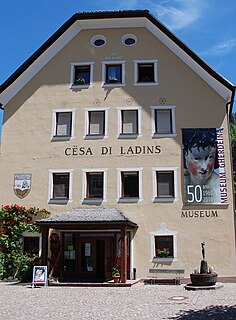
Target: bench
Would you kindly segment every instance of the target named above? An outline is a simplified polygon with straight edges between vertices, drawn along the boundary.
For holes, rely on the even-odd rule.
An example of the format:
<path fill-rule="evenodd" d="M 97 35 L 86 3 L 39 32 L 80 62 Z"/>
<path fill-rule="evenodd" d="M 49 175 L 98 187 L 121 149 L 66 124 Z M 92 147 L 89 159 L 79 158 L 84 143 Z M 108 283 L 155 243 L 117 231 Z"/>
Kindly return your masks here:
<path fill-rule="evenodd" d="M 180 276 L 185 273 L 185 270 L 181 269 L 159 269 L 153 268 L 155 269 L 149 269 L 149 273 L 148 277 L 150 278 L 150 284 L 154 284 L 157 283 L 158 279 L 158 275 L 161 274 L 165 276 L 165 278 L 173 279 L 175 284 L 175 285 L 180 284 Z"/>

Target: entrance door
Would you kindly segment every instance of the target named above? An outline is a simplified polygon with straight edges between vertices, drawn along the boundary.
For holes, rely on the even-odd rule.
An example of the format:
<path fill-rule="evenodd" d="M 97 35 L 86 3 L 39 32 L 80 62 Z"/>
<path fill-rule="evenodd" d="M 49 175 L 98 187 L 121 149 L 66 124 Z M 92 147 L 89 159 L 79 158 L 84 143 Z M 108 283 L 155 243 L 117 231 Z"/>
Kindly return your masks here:
<path fill-rule="evenodd" d="M 78 244 L 79 251 L 77 255 L 78 259 L 79 280 L 88 281 L 102 281 L 106 280 L 111 279 L 112 268 L 113 264 L 114 254 L 114 236 L 107 237 L 103 235 L 96 234 L 93 236 L 83 236 L 79 237 L 79 246 Z"/>
<path fill-rule="evenodd" d="M 87 238 L 83 239 L 79 239 L 79 251 L 78 255 L 79 259 L 78 258 L 79 268 L 79 278 L 85 280 L 94 280 L 96 277 L 96 240 L 91 238 Z"/>

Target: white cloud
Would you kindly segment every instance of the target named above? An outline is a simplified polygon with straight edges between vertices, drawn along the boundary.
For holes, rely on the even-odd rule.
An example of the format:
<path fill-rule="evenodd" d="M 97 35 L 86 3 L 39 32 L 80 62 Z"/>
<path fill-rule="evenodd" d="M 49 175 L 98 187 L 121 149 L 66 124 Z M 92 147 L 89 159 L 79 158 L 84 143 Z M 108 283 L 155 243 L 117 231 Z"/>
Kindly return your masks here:
<path fill-rule="evenodd" d="M 212 47 L 208 50 L 202 52 L 201 55 L 210 56 L 218 56 L 225 55 L 231 52 L 236 46 L 236 38 L 233 38 L 217 44 Z"/>
<path fill-rule="evenodd" d="M 119 0 L 119 2 L 113 0 L 112 4 L 110 5 L 110 9 L 114 10 L 141 9 L 147 9 L 154 15 L 170 29 L 173 30 L 178 30 L 183 29 L 196 22 L 200 18 L 206 3 L 206 0 L 158 0 Z"/>
<path fill-rule="evenodd" d="M 159 19 L 172 30 L 178 30 L 183 29 L 196 22 L 200 18 L 204 8 L 205 4 L 204 0 L 198 1 L 200 0 L 164 0 L 159 3 L 161 4 L 156 5 L 156 13 Z"/>

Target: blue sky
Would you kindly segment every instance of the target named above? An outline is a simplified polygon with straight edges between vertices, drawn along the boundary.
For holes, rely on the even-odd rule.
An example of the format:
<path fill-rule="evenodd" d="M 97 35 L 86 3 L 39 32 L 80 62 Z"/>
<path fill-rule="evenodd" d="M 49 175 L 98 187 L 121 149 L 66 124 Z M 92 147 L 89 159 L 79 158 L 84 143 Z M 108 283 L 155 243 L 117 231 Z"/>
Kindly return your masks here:
<path fill-rule="evenodd" d="M 67 20 L 76 12 L 108 10 L 147 9 L 157 18 L 163 23 L 179 38 L 206 62 L 225 78 L 236 86 L 236 0 L 230 0 L 119 0 L 92 0 L 88 1 L 76 0 L 43 0 L 37 1 L 21 0 L 10 0 L 6 1 L 1 1 L 0 7 L 1 17 L 0 40 L 1 47 L 0 54 L 0 85 L 40 46 Z M 233 109 L 236 113 L 236 102 Z M 0 123 L 2 116 L 2 112 L 0 112 Z"/>

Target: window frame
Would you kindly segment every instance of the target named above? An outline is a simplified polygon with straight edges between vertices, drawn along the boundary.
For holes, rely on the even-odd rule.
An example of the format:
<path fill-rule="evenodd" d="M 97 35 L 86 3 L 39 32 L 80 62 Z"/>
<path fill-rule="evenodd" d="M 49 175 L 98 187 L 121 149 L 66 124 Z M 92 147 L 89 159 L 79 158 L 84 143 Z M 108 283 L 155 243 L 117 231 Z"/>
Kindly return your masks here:
<path fill-rule="evenodd" d="M 86 108 L 84 109 L 85 113 L 84 128 L 84 139 L 89 140 L 91 139 L 92 140 L 108 138 L 108 113 L 109 107 L 104 107 L 106 108 Z M 90 126 L 90 112 L 104 112 L 104 134 L 90 134 L 89 128 Z"/>
<path fill-rule="evenodd" d="M 48 203 L 53 204 L 64 204 L 71 203 L 72 201 L 72 195 L 73 177 L 73 173 L 74 169 L 49 169 L 48 172 L 49 172 L 48 193 Z M 55 173 L 57 174 L 61 173 L 62 174 L 68 173 L 69 175 L 69 193 L 68 198 L 62 199 L 54 199 L 53 196 L 53 191 L 54 193 L 53 186 L 54 188 L 53 181 L 53 176 Z"/>
<path fill-rule="evenodd" d="M 102 47 L 106 45 L 106 37 L 102 35 L 96 35 L 94 36 L 90 39 L 90 43 L 96 48 L 98 48 Z M 98 40 L 103 40 L 104 42 L 103 44 L 98 46 L 94 44 L 96 43 L 95 42 Z"/>
<path fill-rule="evenodd" d="M 174 106 L 151 106 L 151 119 L 152 125 L 151 123 L 152 129 L 152 138 L 173 137 L 175 137 L 177 136 L 176 129 L 176 107 Z M 170 110 L 170 117 L 172 132 L 162 133 L 157 133 L 156 130 L 156 126 L 157 120 L 156 122 L 157 112 L 159 110 Z"/>
<path fill-rule="evenodd" d="M 117 168 L 117 202 L 122 203 L 135 203 L 143 201 L 142 194 L 142 172 L 143 168 Z M 123 186 L 122 175 L 123 173 L 127 173 L 130 172 L 138 172 L 138 179 L 139 179 L 138 183 L 139 193 L 138 197 L 124 197 L 123 194 Z"/>
<path fill-rule="evenodd" d="M 125 65 L 126 61 L 119 61 L 113 60 L 115 61 L 102 61 L 102 87 L 121 87 L 126 86 L 125 79 Z M 113 83 L 108 83 L 106 82 L 107 74 L 107 66 L 111 66 L 112 65 L 121 65 L 121 82 Z"/>
<path fill-rule="evenodd" d="M 70 108 L 66 109 L 53 109 L 52 112 L 52 122 L 51 137 L 51 141 L 65 141 L 76 138 L 75 137 L 75 115 L 76 109 L 73 109 Z M 70 135 L 62 135 L 60 136 L 56 135 L 57 129 L 57 118 L 59 113 L 71 113 L 71 120 L 70 131 Z"/>
<path fill-rule="evenodd" d="M 134 46 L 137 42 L 137 37 L 133 34 L 124 34 L 121 38 L 121 43 L 126 46 L 129 47 Z M 128 39 L 133 39 L 134 41 L 134 43 L 132 44 L 127 44 L 124 42 Z"/>
<path fill-rule="evenodd" d="M 83 168 L 82 171 L 82 198 L 81 203 L 84 204 L 100 204 L 106 202 L 107 202 L 107 174 L 108 168 Z M 88 173 L 103 173 L 103 197 L 101 198 L 87 198 L 88 183 L 87 176 Z"/>
<path fill-rule="evenodd" d="M 94 66 L 95 62 L 75 62 L 70 64 L 71 68 L 70 66 L 70 89 L 85 89 L 93 86 L 94 76 Z M 75 76 L 76 68 L 79 67 L 86 67 L 84 66 L 90 67 L 90 83 L 84 84 L 75 84 Z"/>
<path fill-rule="evenodd" d="M 35 233 L 25 232 L 23 233 L 22 234 L 22 248 L 24 251 L 24 239 L 27 238 L 38 238 L 39 240 L 39 252 L 38 256 L 41 257 L 42 249 L 42 234 L 40 233 Z"/>
<path fill-rule="evenodd" d="M 174 202 L 179 200 L 178 189 L 178 168 L 176 167 L 153 167 L 152 170 L 153 190 L 153 194 L 152 201 L 153 203 L 168 202 Z M 174 195 L 173 197 L 167 196 L 168 197 L 162 196 L 164 197 L 158 197 L 157 192 L 157 184 L 158 186 L 157 179 L 157 172 L 173 172 L 173 179 L 174 179 L 173 183 L 173 187 Z"/>
<path fill-rule="evenodd" d="M 158 60 L 133 60 L 134 66 L 134 81 L 133 85 L 136 86 L 155 86 L 159 85 L 158 78 Z M 152 82 L 140 82 L 138 81 L 139 77 L 139 65 L 142 64 L 153 64 L 154 77 L 154 81 Z"/>
<path fill-rule="evenodd" d="M 118 113 L 118 127 L 117 138 L 120 139 L 135 139 L 141 137 L 142 137 L 141 126 L 142 125 L 141 118 L 141 113 L 142 107 L 140 106 L 134 106 L 128 107 L 130 106 L 120 106 L 122 107 L 117 107 Z M 133 134 L 131 133 L 127 133 L 127 134 L 122 132 L 122 128 L 123 124 L 122 119 L 122 112 L 125 111 L 137 111 L 137 128 L 138 132 Z"/>
<path fill-rule="evenodd" d="M 154 263 L 165 262 L 169 262 L 178 261 L 177 256 L 177 231 L 168 230 L 167 228 L 163 229 L 158 229 L 160 230 L 150 232 L 151 240 L 151 257 L 150 262 Z M 163 257 L 157 257 L 156 254 L 155 241 L 155 237 L 161 237 L 161 236 L 165 237 L 168 236 L 172 236 L 173 238 L 173 256 Z M 162 223 L 165 224 L 166 226 L 166 223 Z"/>

